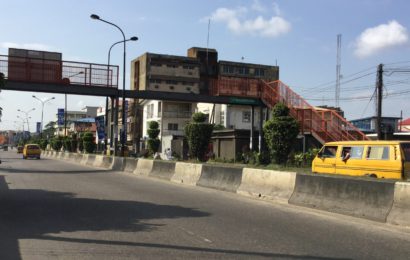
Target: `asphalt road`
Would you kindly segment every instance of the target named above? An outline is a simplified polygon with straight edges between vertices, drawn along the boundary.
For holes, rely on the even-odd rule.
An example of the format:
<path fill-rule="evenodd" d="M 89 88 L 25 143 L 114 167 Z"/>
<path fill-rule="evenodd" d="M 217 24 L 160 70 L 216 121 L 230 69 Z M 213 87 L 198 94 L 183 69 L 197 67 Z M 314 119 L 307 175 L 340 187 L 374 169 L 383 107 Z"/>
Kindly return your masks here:
<path fill-rule="evenodd" d="M 191 187 L 118 172 L 92 168 L 50 159 L 24 160 L 13 150 L 6 152 L 0 151 L 0 157 L 3 162 L 0 166 L 0 259 L 196 259 L 410 259 L 410 229 L 287 205 L 247 198 L 231 193 L 196 187 Z"/>

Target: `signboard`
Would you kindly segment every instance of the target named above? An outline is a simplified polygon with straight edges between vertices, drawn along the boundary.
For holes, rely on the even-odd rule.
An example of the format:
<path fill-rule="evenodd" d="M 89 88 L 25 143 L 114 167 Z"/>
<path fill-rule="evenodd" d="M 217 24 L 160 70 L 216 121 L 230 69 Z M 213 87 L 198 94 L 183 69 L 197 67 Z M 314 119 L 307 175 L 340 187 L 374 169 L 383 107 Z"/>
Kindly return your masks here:
<path fill-rule="evenodd" d="M 247 105 L 259 105 L 259 103 L 257 99 L 241 98 L 232 97 L 228 99 L 230 104 Z"/>
<path fill-rule="evenodd" d="M 64 124 L 64 109 L 59 108 L 58 111 L 58 115 L 57 113 L 58 121 L 57 119 L 58 126 L 63 126 Z"/>
<path fill-rule="evenodd" d="M 41 131 L 41 122 L 36 122 L 36 133 L 40 133 Z"/>
<path fill-rule="evenodd" d="M 96 125 L 97 131 L 98 140 L 104 140 L 105 136 L 105 127 L 104 116 L 99 116 L 95 118 Z"/>

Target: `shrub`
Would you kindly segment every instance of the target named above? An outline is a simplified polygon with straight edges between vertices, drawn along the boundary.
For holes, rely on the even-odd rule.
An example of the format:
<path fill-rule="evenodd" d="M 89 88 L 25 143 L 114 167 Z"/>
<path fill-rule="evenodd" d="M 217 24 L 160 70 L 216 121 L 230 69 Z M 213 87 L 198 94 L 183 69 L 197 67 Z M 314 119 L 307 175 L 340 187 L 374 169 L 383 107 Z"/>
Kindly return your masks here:
<path fill-rule="evenodd" d="M 64 137 L 63 142 L 64 150 L 68 152 L 71 152 L 72 151 L 71 142 L 72 141 L 70 137 Z"/>
<path fill-rule="evenodd" d="M 48 140 L 44 139 L 41 139 L 39 143 L 40 148 L 43 150 L 45 150 L 46 149 L 48 144 Z"/>
<path fill-rule="evenodd" d="M 154 121 L 151 121 L 148 123 L 148 127 L 147 132 L 149 138 L 147 142 L 149 152 L 152 154 L 155 154 L 158 150 L 160 146 L 160 141 L 158 138 L 159 132 L 160 134 L 159 126 L 158 122 Z"/>
<path fill-rule="evenodd" d="M 53 149 L 53 150 L 58 151 L 60 151 L 62 147 L 63 143 L 62 142 L 62 137 L 60 136 L 56 136 L 58 137 L 54 137 L 51 141 L 51 145 Z"/>
<path fill-rule="evenodd" d="M 269 121 L 265 122 L 263 129 L 265 137 L 266 142 L 270 150 L 271 157 L 274 162 L 280 164 L 285 164 L 287 161 L 293 145 L 299 132 L 298 122 L 293 118 L 289 116 L 289 110 L 283 103 L 279 103 L 275 105 L 272 111 L 272 117 Z"/>
<path fill-rule="evenodd" d="M 192 117 L 192 121 L 185 126 L 185 134 L 187 138 L 189 148 L 189 152 L 192 158 L 195 158 L 200 161 L 204 161 L 211 138 L 214 126 L 211 124 L 205 123 L 206 115 L 202 113 L 194 113 Z"/>
<path fill-rule="evenodd" d="M 90 153 L 94 152 L 95 148 L 96 145 L 94 141 L 94 137 L 92 133 L 90 132 L 85 132 L 83 136 L 83 143 L 84 149 L 86 153 Z"/>

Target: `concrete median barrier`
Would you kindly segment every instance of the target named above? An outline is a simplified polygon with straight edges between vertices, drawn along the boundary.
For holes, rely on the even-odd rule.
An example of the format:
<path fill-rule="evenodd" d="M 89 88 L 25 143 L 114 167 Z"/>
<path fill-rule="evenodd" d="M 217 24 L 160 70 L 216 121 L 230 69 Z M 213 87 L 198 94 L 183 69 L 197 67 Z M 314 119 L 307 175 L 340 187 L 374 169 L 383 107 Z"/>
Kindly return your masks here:
<path fill-rule="evenodd" d="M 123 171 L 125 166 L 125 159 L 124 157 L 120 157 L 114 156 L 112 160 L 112 164 L 110 168 L 115 171 Z"/>
<path fill-rule="evenodd" d="M 405 226 L 410 227 L 410 182 L 396 182 L 395 185 L 393 206 L 387 218 L 387 222 L 391 224 Z"/>
<path fill-rule="evenodd" d="M 287 203 L 293 192 L 295 186 L 296 172 L 289 172 L 268 170 L 245 168 L 243 170 L 241 184 L 238 189 L 236 193 L 243 195 L 270 199 L 282 201 Z"/>
<path fill-rule="evenodd" d="M 239 187 L 241 183 L 242 175 L 242 168 L 238 168 L 213 165 L 202 165 L 202 172 L 197 185 L 198 186 L 206 187 L 220 190 L 232 192 L 236 192 Z"/>
<path fill-rule="evenodd" d="M 85 155 L 80 153 L 78 154 L 74 157 L 74 162 L 78 163 L 76 164 L 81 164 L 82 160 L 83 162 L 83 156 Z"/>
<path fill-rule="evenodd" d="M 175 166 L 175 173 L 171 179 L 172 182 L 180 183 L 195 186 L 197 183 L 201 175 L 202 171 L 202 164 L 187 163 L 181 162 L 177 162 Z"/>
<path fill-rule="evenodd" d="M 79 162 L 79 164 L 84 165 L 86 165 L 87 159 L 88 161 L 88 155 L 90 154 L 82 154 L 81 158 Z"/>
<path fill-rule="evenodd" d="M 88 154 L 87 156 L 87 160 L 85 161 L 85 165 L 90 166 L 94 166 L 94 163 L 96 159 L 96 155 L 94 154 Z"/>
<path fill-rule="evenodd" d="M 351 216 L 368 219 L 381 222 L 385 222 L 393 203 L 394 191 L 394 182 L 390 181 L 334 176 L 297 174 L 295 188 L 289 202 L 291 204 L 318 209 Z"/>
<path fill-rule="evenodd" d="M 170 161 L 154 160 L 151 172 L 149 173 L 149 177 L 153 177 L 161 179 L 170 181 L 173 176 L 175 172 L 175 166 L 176 162 Z"/>
<path fill-rule="evenodd" d="M 138 159 L 134 158 L 125 158 L 125 164 L 124 171 L 127 172 L 133 173 L 137 167 Z"/>
<path fill-rule="evenodd" d="M 109 156 L 105 156 L 103 157 L 102 168 L 111 169 L 111 168 L 113 161 L 113 157 Z"/>
<path fill-rule="evenodd" d="M 137 166 L 135 170 L 134 169 L 134 173 L 139 175 L 148 176 L 152 170 L 153 166 L 154 160 L 140 158 L 139 160 L 138 158 Z"/>
<path fill-rule="evenodd" d="M 103 164 L 103 160 L 104 156 L 102 155 L 95 155 L 95 159 L 92 165 L 92 166 L 101 168 Z"/>

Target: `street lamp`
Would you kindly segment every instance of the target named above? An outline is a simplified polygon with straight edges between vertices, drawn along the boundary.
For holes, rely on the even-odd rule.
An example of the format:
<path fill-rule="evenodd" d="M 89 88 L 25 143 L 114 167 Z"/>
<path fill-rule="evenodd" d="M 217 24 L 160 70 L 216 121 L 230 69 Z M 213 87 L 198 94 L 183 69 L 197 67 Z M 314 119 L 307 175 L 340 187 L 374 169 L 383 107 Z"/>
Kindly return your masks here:
<path fill-rule="evenodd" d="M 109 77 L 110 57 L 112 48 L 116 45 L 125 41 L 124 40 L 120 41 L 113 43 L 109 49 L 108 55 L 107 72 L 107 85 L 108 87 Z M 107 144 L 107 138 L 108 118 L 108 97 L 106 97 L 106 108 L 105 119 L 106 117 L 105 124 L 105 139 L 104 141 L 106 146 Z M 137 41 L 138 39 L 138 37 L 134 36 L 130 38 L 125 40 L 126 41 Z M 113 132 L 111 128 L 110 132 L 111 136 L 110 137 L 110 147 L 112 146 L 113 138 Z M 116 112 L 116 118 L 118 117 L 117 110 Z M 113 114 L 113 110 L 112 108 L 111 111 L 112 116 Z M 118 102 L 116 105 L 118 109 Z M 113 108 L 113 104 L 110 106 Z M 117 136 L 116 134 L 116 138 L 117 140 Z M 115 143 L 117 142 L 116 140 Z M 115 149 L 116 151 L 116 146 Z"/>
<path fill-rule="evenodd" d="M 19 109 L 17 111 L 25 114 L 26 115 L 27 125 L 28 130 L 30 133 L 28 118 L 29 118 L 28 114 L 36 109 L 34 108 L 30 109 L 26 111 L 23 111 Z"/>
<path fill-rule="evenodd" d="M 120 27 L 115 24 L 100 18 L 98 15 L 94 14 L 93 13 L 90 17 L 93 19 L 101 21 L 113 26 L 120 30 L 121 33 L 123 37 L 123 83 L 122 102 L 122 118 L 123 130 L 125 130 L 125 81 L 126 61 L 126 39 L 125 35 L 123 31 Z M 124 151 L 126 135 L 121 139 L 121 146 L 122 144 L 121 150 L 121 154 L 124 155 Z M 115 154 L 116 152 L 117 148 L 116 150 L 115 148 Z"/>
<path fill-rule="evenodd" d="M 43 100 L 39 98 L 34 95 L 31 96 L 41 102 L 42 106 L 41 115 L 41 120 L 40 135 L 42 139 L 43 129 L 43 112 L 45 103 L 46 103 L 56 98 L 54 97 L 52 97 L 47 99 L 43 101 Z"/>

